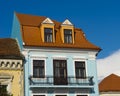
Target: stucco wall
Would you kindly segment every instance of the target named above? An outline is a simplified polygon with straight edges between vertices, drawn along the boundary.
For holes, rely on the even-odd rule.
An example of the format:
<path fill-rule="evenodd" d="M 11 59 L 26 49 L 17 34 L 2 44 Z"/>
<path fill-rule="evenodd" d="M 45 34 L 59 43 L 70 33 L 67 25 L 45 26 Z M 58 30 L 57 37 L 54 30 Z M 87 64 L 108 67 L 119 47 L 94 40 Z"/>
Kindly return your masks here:
<path fill-rule="evenodd" d="M 53 76 L 53 60 L 56 59 L 66 59 L 67 61 L 67 75 L 70 76 L 75 76 L 75 69 L 74 62 L 77 61 L 85 61 L 86 63 L 86 75 L 88 76 L 92 76 L 94 77 L 93 81 L 94 79 L 94 93 L 90 93 L 89 96 L 99 96 L 98 94 L 98 90 L 97 73 L 96 66 L 96 62 L 95 58 L 96 60 L 95 53 L 97 52 L 90 53 L 92 52 L 87 51 L 67 50 L 68 49 L 64 50 L 57 50 L 55 49 L 53 50 L 49 48 L 50 49 L 36 49 L 30 50 L 28 51 L 29 47 L 26 52 L 26 59 L 27 61 L 25 65 L 25 73 L 26 79 L 25 77 L 26 81 L 25 79 L 26 84 L 25 82 L 26 86 L 25 84 L 26 90 L 26 94 L 28 94 L 28 90 L 29 92 L 29 95 L 28 96 L 31 94 L 31 91 L 27 89 L 29 89 L 30 86 L 28 82 L 28 77 L 32 75 L 33 75 L 33 68 L 32 61 L 35 59 L 44 59 L 45 61 L 45 75 Z M 72 93 L 71 94 L 73 94 L 75 96 L 75 92 L 74 92 Z M 52 93 L 51 92 L 52 96 L 56 94 Z M 69 96 L 70 94 L 70 92 L 67 93 Z M 76 88 L 78 87 L 77 85 Z"/>

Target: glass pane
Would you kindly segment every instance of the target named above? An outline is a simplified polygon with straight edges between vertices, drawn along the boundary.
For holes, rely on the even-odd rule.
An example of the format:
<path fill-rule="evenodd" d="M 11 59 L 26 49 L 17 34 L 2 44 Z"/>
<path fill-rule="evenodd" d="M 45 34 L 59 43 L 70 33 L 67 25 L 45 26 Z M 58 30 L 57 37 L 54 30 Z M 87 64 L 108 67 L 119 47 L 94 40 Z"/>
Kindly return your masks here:
<path fill-rule="evenodd" d="M 39 77 L 39 69 L 38 68 L 34 68 L 33 73 L 34 78 L 35 77 Z"/>
<path fill-rule="evenodd" d="M 55 68 L 55 77 L 60 77 L 60 72 L 59 68 Z"/>
<path fill-rule="evenodd" d="M 44 60 L 33 60 L 33 77 L 46 77 L 43 75 L 45 75 L 44 62 Z"/>
<path fill-rule="evenodd" d="M 81 61 L 83 62 L 79 61 L 75 61 L 75 68 L 76 74 L 76 78 L 86 77 L 85 68 L 85 62 Z"/>
<path fill-rule="evenodd" d="M 72 30 L 70 29 L 64 29 L 64 34 L 72 34 Z"/>
<path fill-rule="evenodd" d="M 44 31 L 44 38 L 45 42 L 52 42 L 52 28 L 45 28 Z"/>
<path fill-rule="evenodd" d="M 52 28 L 45 28 L 44 31 L 46 33 L 52 33 Z"/>
<path fill-rule="evenodd" d="M 40 68 L 39 71 L 39 75 L 40 77 L 44 77 L 44 68 Z"/>
<path fill-rule="evenodd" d="M 44 60 L 33 60 L 33 66 L 44 66 Z"/>
<path fill-rule="evenodd" d="M 64 42 L 67 43 L 72 43 L 72 30 L 68 29 L 64 29 Z"/>

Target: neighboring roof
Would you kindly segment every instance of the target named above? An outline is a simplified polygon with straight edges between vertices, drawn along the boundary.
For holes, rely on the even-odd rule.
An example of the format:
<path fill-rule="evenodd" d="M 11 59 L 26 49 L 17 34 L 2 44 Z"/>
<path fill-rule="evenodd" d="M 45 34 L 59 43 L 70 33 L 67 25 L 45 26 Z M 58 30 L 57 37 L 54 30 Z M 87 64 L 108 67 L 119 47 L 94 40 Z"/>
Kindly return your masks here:
<path fill-rule="evenodd" d="M 15 39 L 7 38 L 0 38 L 0 59 L 23 59 L 24 61 L 24 57 L 21 53 L 17 42 Z"/>
<path fill-rule="evenodd" d="M 109 91 L 115 92 L 113 91 L 117 92 L 115 91 L 120 91 L 120 76 L 114 75 L 116 74 L 112 74 L 108 76 L 101 81 L 99 85 L 99 91 L 102 92 L 111 92 Z"/>
<path fill-rule="evenodd" d="M 62 23 L 58 22 L 54 20 L 51 21 L 54 22 L 55 26 L 55 30 L 56 34 L 55 41 L 54 43 L 42 42 L 40 31 L 39 26 L 40 28 L 41 23 L 48 17 L 40 16 L 36 16 L 25 14 L 16 13 L 16 15 L 19 21 L 21 26 L 23 42 L 25 43 L 25 46 L 29 46 L 50 47 L 66 48 L 73 48 L 86 49 L 101 50 L 99 47 L 89 42 L 84 35 L 83 31 L 81 29 L 75 28 L 74 27 L 75 37 L 75 43 L 73 44 L 67 44 L 63 43 L 60 35 L 60 28 Z M 26 27 L 28 26 L 31 28 Z"/>

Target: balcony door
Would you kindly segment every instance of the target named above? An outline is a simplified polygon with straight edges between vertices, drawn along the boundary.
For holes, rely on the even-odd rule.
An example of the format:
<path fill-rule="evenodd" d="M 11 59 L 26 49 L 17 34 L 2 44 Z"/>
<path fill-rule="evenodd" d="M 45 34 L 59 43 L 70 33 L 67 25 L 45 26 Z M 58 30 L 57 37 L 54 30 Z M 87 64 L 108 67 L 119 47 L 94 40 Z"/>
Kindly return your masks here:
<path fill-rule="evenodd" d="M 65 60 L 53 60 L 54 76 L 54 85 L 67 85 L 68 84 L 67 77 L 67 61 Z"/>

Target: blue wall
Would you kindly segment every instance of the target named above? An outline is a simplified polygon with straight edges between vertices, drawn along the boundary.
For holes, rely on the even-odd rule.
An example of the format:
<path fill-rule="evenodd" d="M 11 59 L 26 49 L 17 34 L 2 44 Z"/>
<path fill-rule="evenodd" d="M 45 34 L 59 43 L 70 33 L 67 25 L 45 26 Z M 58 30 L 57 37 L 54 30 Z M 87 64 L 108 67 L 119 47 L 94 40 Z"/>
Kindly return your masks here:
<path fill-rule="evenodd" d="M 15 13 L 14 12 L 13 22 L 12 29 L 11 38 L 17 39 L 21 50 L 23 48 L 22 44 L 23 45 L 22 37 L 22 33 L 20 28 L 23 26 L 20 26 L 20 24 L 18 18 L 17 18 Z"/>
<path fill-rule="evenodd" d="M 48 52 L 42 51 L 42 52 L 38 50 L 39 51 L 29 51 L 29 68 L 28 66 L 26 67 L 30 69 L 29 70 L 28 74 L 25 75 L 28 76 L 26 75 L 30 76 L 32 72 L 32 60 L 35 59 L 45 59 L 46 61 L 46 66 L 45 64 L 46 71 L 46 75 L 50 75 L 53 76 L 53 59 L 56 57 L 61 57 L 66 58 L 67 62 L 67 75 L 70 76 L 75 76 L 75 74 L 74 61 L 78 60 L 82 60 L 84 61 L 85 59 L 86 64 L 86 68 L 87 76 L 91 76 L 95 77 L 93 79 L 94 83 L 93 87 L 94 85 L 94 92 L 90 93 L 90 95 L 88 96 L 99 96 L 98 94 L 98 90 L 97 77 L 96 62 L 95 60 L 90 59 L 87 53 L 87 52 L 83 54 L 83 53 L 81 54 L 77 52 L 75 53 L 62 52 L 62 50 L 59 52 Z M 71 95 L 71 96 L 74 95 L 75 95 L 73 91 Z M 75 59 L 76 55 L 77 57 L 81 57 L 76 59 Z M 54 93 L 51 93 L 52 95 L 53 96 Z M 68 86 L 70 87 L 69 84 Z M 76 87 L 78 87 L 77 85 Z"/>

